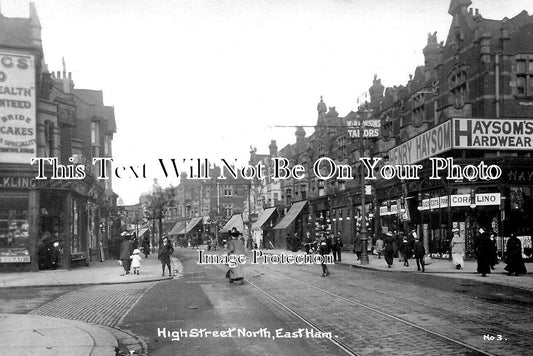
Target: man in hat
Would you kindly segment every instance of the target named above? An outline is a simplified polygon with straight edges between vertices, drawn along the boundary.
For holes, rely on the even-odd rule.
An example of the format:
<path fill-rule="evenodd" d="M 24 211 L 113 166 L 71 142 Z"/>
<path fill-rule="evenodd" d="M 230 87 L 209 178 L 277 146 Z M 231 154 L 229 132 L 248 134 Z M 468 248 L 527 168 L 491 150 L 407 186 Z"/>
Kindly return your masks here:
<path fill-rule="evenodd" d="M 425 272 L 424 255 L 425 257 L 425 248 L 423 242 L 420 238 L 417 237 L 417 239 L 414 245 L 414 252 L 417 266 L 417 270 L 420 271 Z"/>
<path fill-rule="evenodd" d="M 245 254 L 245 247 L 243 241 L 240 240 L 239 237 L 241 234 L 234 226 L 230 232 L 230 235 L 233 239 L 229 241 L 228 248 L 228 255 L 238 255 Z M 227 278 L 229 278 L 229 282 L 233 283 L 239 280 L 241 285 L 245 283 L 244 282 L 243 267 L 238 263 L 233 267 L 231 267 L 226 275 Z"/>
<path fill-rule="evenodd" d="M 130 239 L 130 235 L 126 233 L 125 235 L 123 232 L 122 237 L 123 235 L 123 241 L 120 248 L 120 254 L 119 258 L 122 264 L 124 271 L 125 272 L 120 275 L 129 274 L 130 272 L 131 266 L 131 262 L 130 257 L 132 254 L 133 250 L 133 246 Z"/>
<path fill-rule="evenodd" d="M 455 268 L 459 270 L 463 268 L 464 264 L 463 256 L 465 248 L 465 243 L 464 239 L 460 236 L 458 228 L 453 228 L 452 230 L 453 238 L 452 236 L 451 246 L 452 262 Z"/>
<path fill-rule="evenodd" d="M 385 238 L 383 241 L 384 246 L 383 251 L 385 259 L 389 268 L 391 268 L 393 264 L 394 256 L 394 239 L 393 234 L 389 231 L 388 230 L 385 234 Z"/>

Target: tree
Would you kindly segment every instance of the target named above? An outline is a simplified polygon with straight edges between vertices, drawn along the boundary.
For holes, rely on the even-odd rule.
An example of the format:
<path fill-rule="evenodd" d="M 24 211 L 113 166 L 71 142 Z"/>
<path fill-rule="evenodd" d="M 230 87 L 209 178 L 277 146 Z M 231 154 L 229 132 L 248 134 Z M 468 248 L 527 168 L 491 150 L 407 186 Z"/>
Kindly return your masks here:
<path fill-rule="evenodd" d="M 143 208 L 147 219 L 152 220 L 154 227 L 156 221 L 158 222 L 159 232 L 159 246 L 162 242 L 162 235 L 163 227 L 162 220 L 165 215 L 166 210 L 174 205 L 175 191 L 173 186 L 162 188 L 155 178 L 154 181 L 151 192 L 147 195 L 143 204 Z M 155 230 L 154 231 L 151 242 L 154 247 L 154 238 Z"/>

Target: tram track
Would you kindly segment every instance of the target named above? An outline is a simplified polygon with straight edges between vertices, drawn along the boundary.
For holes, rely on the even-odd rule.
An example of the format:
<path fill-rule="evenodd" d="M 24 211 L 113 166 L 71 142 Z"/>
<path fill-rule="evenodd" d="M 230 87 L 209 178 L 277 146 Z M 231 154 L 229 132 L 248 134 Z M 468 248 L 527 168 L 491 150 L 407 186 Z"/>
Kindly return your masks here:
<path fill-rule="evenodd" d="M 399 327 L 398 324 L 403 325 L 403 328 L 413 330 L 413 333 L 422 333 L 435 340 L 439 340 L 438 345 L 447 344 L 449 348 L 454 350 L 451 354 L 485 355 L 489 356 L 496 355 L 492 353 L 454 338 L 427 328 L 382 310 L 329 291 L 283 273 L 276 271 L 276 274 L 282 278 L 289 279 L 303 286 L 307 287 L 307 291 L 312 290 L 324 296 L 332 297 L 350 306 L 364 310 L 365 314 L 369 312 L 382 318 L 381 321 L 386 323 L 386 319 L 396 324 L 395 327 Z M 249 282 L 255 289 L 275 303 L 311 327 L 320 332 L 324 332 L 324 327 L 320 326 L 302 312 L 297 311 L 297 310 L 262 288 L 255 283 Z M 330 338 L 329 340 L 347 355 L 362 355 L 367 353 L 363 353 L 347 343 L 337 338 Z M 354 317 L 361 314 L 355 311 L 352 311 Z M 371 289 L 363 288 L 375 293 L 377 291 Z"/>

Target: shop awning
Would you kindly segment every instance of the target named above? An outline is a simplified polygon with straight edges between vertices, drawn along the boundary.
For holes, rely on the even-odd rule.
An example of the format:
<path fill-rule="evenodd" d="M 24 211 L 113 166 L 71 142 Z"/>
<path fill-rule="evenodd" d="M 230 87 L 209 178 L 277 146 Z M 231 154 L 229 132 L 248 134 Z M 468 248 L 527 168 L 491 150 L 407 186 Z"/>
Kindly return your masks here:
<path fill-rule="evenodd" d="M 149 230 L 149 228 L 141 228 L 143 229 L 139 229 L 138 234 L 138 238 L 140 238 L 144 236 Z"/>
<path fill-rule="evenodd" d="M 286 215 L 283 218 L 280 222 L 280 223 L 275 226 L 274 229 L 284 229 L 288 227 L 296 218 L 300 213 L 307 203 L 307 201 L 301 201 L 293 204 Z"/>
<path fill-rule="evenodd" d="M 276 210 L 276 208 L 266 208 L 261 214 L 258 218 L 256 222 L 252 224 L 252 230 L 258 230 L 262 228 L 262 227 L 271 216 Z"/>
<path fill-rule="evenodd" d="M 220 231 L 222 233 L 226 233 L 230 231 L 235 226 L 237 230 L 242 233 L 244 232 L 244 223 L 241 214 L 234 214 L 230 219 Z"/>
<path fill-rule="evenodd" d="M 176 223 L 175 224 L 169 232 L 168 235 L 171 236 L 176 236 L 182 234 L 184 234 L 185 226 L 185 221 L 180 221 Z"/>
<path fill-rule="evenodd" d="M 195 217 L 190 220 L 186 227 L 186 233 L 188 233 L 194 229 L 197 225 L 203 221 L 203 218 L 201 217 Z"/>

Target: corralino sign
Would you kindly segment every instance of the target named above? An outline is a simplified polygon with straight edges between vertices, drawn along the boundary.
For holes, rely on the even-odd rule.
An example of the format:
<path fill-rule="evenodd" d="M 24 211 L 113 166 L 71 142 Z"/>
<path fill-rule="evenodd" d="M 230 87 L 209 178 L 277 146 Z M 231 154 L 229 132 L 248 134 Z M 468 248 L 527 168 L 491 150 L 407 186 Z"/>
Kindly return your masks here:
<path fill-rule="evenodd" d="M 437 197 L 429 199 L 423 199 L 421 205 L 419 205 L 418 210 L 430 210 L 442 208 L 447 208 L 449 204 L 450 207 L 472 206 L 470 194 L 458 194 L 454 195 Z M 501 193 L 480 193 L 475 195 L 475 201 L 474 206 L 495 206 L 500 205 L 501 201 Z"/>

